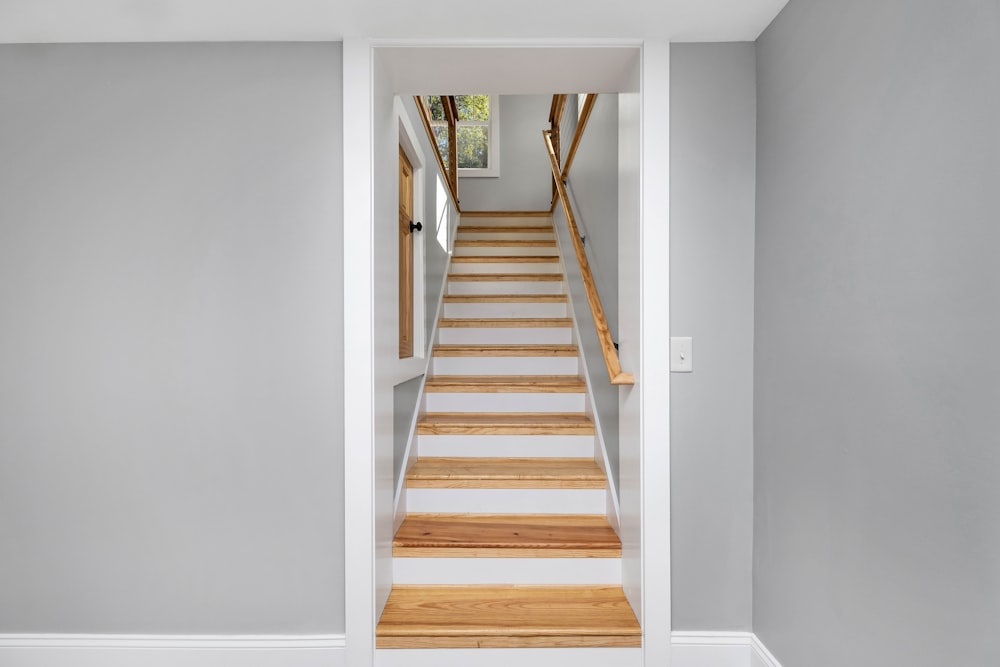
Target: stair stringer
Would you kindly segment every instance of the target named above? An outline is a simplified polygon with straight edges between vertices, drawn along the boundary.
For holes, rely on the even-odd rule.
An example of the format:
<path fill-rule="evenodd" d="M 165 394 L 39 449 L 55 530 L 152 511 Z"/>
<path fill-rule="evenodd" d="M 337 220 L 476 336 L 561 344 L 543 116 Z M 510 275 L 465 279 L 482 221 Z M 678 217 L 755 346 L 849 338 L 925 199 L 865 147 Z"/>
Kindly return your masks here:
<path fill-rule="evenodd" d="M 399 477 L 396 483 L 393 512 L 393 535 L 397 532 L 406 514 L 406 475 L 412 465 L 416 435 L 416 428 L 420 414 L 424 411 L 426 394 L 425 386 L 430 369 L 433 362 L 433 350 L 438 340 L 439 323 L 443 312 L 444 297 L 447 293 L 448 278 L 451 268 L 453 254 L 450 250 L 446 263 L 432 327 L 426 342 L 424 371 L 418 392 L 419 398 L 416 402 L 411 417 L 408 436 Z"/>

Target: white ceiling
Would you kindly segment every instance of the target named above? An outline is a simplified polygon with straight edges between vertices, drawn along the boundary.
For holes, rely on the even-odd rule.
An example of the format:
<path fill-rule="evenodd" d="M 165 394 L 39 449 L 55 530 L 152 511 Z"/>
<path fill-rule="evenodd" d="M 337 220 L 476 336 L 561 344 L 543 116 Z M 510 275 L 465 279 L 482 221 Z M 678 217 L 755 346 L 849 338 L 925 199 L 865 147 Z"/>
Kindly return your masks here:
<path fill-rule="evenodd" d="M 577 0 L 557 2 L 553 0 L 480 0 L 464 3 L 435 0 L 0 0 L 0 43 L 49 42 L 240 41 L 322 41 L 356 37 L 395 39 L 450 40 L 644 38 L 665 38 L 674 41 L 754 41 L 789 0 Z"/>

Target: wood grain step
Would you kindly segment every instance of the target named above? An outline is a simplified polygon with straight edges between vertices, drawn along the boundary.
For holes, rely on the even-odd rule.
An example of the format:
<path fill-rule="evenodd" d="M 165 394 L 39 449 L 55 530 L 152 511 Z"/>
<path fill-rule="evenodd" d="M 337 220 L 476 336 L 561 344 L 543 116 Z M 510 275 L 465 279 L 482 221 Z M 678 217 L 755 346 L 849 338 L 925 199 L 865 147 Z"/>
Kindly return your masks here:
<path fill-rule="evenodd" d="M 472 282 L 476 281 L 480 282 L 484 281 L 501 282 L 559 282 L 563 280 L 563 275 L 560 273 L 449 273 L 448 277 L 450 281 Z"/>
<path fill-rule="evenodd" d="M 575 357 L 579 355 L 578 346 L 570 344 L 438 344 L 433 347 L 433 355 L 441 357 Z"/>
<path fill-rule="evenodd" d="M 491 413 L 431 412 L 422 416 L 417 422 L 417 435 L 469 435 L 473 434 L 494 435 L 587 435 L 594 434 L 594 424 L 588 416 L 582 413 Z"/>
<path fill-rule="evenodd" d="M 567 375 L 437 375 L 428 379 L 425 384 L 425 391 L 434 393 L 441 392 L 525 393 L 584 393 L 586 389 L 585 381 L 581 376 Z"/>
<path fill-rule="evenodd" d="M 381 648 L 463 648 L 568 647 L 636 647 L 641 645 L 641 630 L 620 586 L 402 586 L 393 587 L 376 629 L 376 647 Z"/>
<path fill-rule="evenodd" d="M 558 263 L 561 259 L 556 255 L 457 255 L 452 257 L 452 263 Z"/>
<path fill-rule="evenodd" d="M 460 303 L 567 303 L 568 297 L 564 294 L 447 294 L 443 296 L 443 302 L 453 304 Z"/>
<path fill-rule="evenodd" d="M 502 239 L 498 240 L 486 239 L 456 239 L 454 243 L 454 247 L 557 247 L 556 240 L 538 239 Z"/>
<path fill-rule="evenodd" d="M 528 557 L 553 558 L 613 558 L 621 556 L 621 543 L 605 516 L 600 515 L 508 514 L 407 514 L 395 536 L 393 543 L 393 556 L 398 557 L 487 558 Z"/>
<path fill-rule="evenodd" d="M 406 488 L 438 488 L 515 489 L 602 489 L 607 487 L 606 477 L 592 458 L 505 458 L 467 457 L 460 458 L 440 457 L 419 457 L 406 473 Z"/>
<path fill-rule="evenodd" d="M 572 318 L 440 318 L 439 323 L 439 328 L 555 328 L 570 327 L 574 324 Z"/>

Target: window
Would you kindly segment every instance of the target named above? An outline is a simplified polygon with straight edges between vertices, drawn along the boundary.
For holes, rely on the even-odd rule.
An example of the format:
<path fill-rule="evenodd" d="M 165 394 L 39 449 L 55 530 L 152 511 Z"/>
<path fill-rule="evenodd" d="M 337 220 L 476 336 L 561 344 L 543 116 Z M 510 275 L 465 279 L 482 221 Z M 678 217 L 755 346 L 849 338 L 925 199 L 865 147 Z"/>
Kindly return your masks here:
<path fill-rule="evenodd" d="M 472 94 L 454 96 L 457 109 L 456 136 L 458 173 L 459 177 L 480 176 L 499 177 L 499 147 L 498 96 L 485 94 Z M 447 168 L 449 159 L 448 142 L 448 123 L 441 96 L 432 95 L 426 97 L 431 125 L 436 137 L 439 150 Z"/>

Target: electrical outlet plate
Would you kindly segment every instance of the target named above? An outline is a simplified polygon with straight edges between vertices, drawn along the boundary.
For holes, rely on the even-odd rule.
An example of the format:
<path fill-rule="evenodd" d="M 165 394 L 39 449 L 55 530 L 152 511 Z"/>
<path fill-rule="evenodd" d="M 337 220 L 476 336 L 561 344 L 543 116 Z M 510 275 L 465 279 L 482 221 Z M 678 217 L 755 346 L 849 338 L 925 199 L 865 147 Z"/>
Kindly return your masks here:
<path fill-rule="evenodd" d="M 692 337 L 672 337 L 670 340 L 670 372 L 689 373 L 693 371 L 692 347 Z"/>

